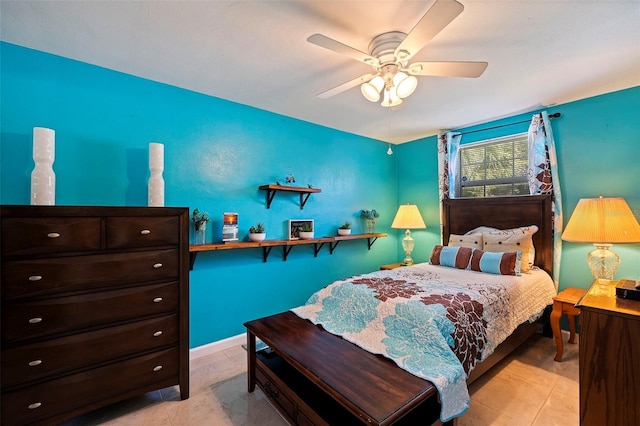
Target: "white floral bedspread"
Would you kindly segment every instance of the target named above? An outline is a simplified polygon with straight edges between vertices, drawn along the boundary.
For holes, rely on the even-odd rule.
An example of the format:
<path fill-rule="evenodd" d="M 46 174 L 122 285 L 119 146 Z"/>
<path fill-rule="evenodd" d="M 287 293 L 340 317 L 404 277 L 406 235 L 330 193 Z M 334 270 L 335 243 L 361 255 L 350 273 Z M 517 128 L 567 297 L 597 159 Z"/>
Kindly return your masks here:
<path fill-rule="evenodd" d="M 313 294 L 305 305 L 292 309 L 294 313 L 355 344 L 370 352 L 386 356 L 408 372 L 432 382 L 439 391 L 442 407 L 440 417 L 442 421 L 447 421 L 464 413 L 470 407 L 466 379 L 476 363 L 485 359 L 523 322 L 537 319 L 556 293 L 552 280 L 544 271 L 536 270 L 518 277 L 497 275 L 424 264 L 371 273 L 337 281 Z"/>

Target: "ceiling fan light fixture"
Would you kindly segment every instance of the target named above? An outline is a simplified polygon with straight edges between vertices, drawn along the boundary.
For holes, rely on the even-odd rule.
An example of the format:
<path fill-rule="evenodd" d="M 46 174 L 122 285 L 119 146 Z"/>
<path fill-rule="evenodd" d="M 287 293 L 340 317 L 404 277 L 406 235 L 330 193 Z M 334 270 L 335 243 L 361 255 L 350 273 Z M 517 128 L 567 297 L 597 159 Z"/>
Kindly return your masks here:
<path fill-rule="evenodd" d="M 398 97 L 395 87 L 391 87 L 389 90 L 385 89 L 384 94 L 384 98 L 381 104 L 384 107 L 393 107 L 399 105 L 404 101 Z"/>
<path fill-rule="evenodd" d="M 380 97 L 380 93 L 384 85 L 384 81 L 381 76 L 376 76 L 371 81 L 361 84 L 361 91 L 364 97 L 371 102 L 375 102 L 379 101 Z"/>
<path fill-rule="evenodd" d="M 405 98 L 411 95 L 415 90 L 417 86 L 417 78 L 414 76 L 407 76 L 406 74 L 399 72 L 396 76 L 400 74 L 404 74 L 404 78 L 400 79 L 399 82 L 395 84 L 397 94 L 399 98 Z"/>

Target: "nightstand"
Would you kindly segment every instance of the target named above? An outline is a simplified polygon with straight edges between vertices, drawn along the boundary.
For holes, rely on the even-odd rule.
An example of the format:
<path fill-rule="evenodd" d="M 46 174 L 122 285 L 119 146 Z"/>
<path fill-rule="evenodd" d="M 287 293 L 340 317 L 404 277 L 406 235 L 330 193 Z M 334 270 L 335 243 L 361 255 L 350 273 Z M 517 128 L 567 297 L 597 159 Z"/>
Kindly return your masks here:
<path fill-rule="evenodd" d="M 584 289 L 569 287 L 560 292 L 554 299 L 553 309 L 550 317 L 550 321 L 557 348 L 557 352 L 554 360 L 560 362 L 563 354 L 563 343 L 560 325 L 560 319 L 563 314 L 567 314 L 570 332 L 569 343 L 575 343 L 576 317 L 580 314 L 580 310 L 574 306 L 585 293 Z"/>
<path fill-rule="evenodd" d="M 395 263 L 383 265 L 380 266 L 380 270 L 391 270 L 396 268 L 406 266 L 399 262 L 397 263 Z"/>
<path fill-rule="evenodd" d="M 640 345 L 637 340 L 640 335 L 640 301 L 625 299 L 616 297 L 615 288 L 617 281 L 596 280 L 577 306 L 581 311 L 581 328 L 579 356 L 580 424 L 584 426 L 625 425 L 640 425 L 640 420 L 640 363 Z"/>

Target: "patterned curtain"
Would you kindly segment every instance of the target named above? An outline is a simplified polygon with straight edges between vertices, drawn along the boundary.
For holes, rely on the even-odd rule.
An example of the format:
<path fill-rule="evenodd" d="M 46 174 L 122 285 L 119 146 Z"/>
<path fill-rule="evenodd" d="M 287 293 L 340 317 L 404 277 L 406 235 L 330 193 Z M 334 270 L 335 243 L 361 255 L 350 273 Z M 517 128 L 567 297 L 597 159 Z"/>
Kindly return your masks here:
<path fill-rule="evenodd" d="M 456 198 L 455 190 L 459 187 L 457 180 L 459 177 L 457 171 L 459 160 L 459 147 L 462 135 L 461 133 L 446 132 L 438 135 L 438 177 L 439 185 L 440 215 L 441 237 L 442 239 L 443 220 L 442 222 L 443 214 L 442 199 Z"/>
<path fill-rule="evenodd" d="M 555 142 L 547 111 L 533 115 L 528 134 L 528 150 L 529 154 L 528 167 L 528 178 L 530 194 L 535 195 L 551 194 L 553 208 L 554 248 L 553 278 L 557 289 L 559 282 L 562 242 L 561 237 L 563 226 L 563 219 L 560 184 L 558 176 Z"/>

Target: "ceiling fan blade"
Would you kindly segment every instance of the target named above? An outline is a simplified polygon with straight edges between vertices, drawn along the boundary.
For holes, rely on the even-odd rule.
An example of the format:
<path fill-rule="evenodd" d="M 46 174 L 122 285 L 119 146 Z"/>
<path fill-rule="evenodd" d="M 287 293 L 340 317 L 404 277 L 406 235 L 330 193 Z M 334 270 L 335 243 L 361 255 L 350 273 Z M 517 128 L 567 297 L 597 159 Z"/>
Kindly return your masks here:
<path fill-rule="evenodd" d="M 342 43 L 321 34 L 314 34 L 307 38 L 308 42 L 340 54 L 345 55 L 369 65 L 375 66 L 379 64 L 378 60 L 368 54 L 346 45 Z"/>
<path fill-rule="evenodd" d="M 458 77 L 476 78 L 483 74 L 489 64 L 486 62 L 476 62 L 454 61 L 445 62 L 439 61 L 437 62 L 416 62 L 409 65 L 405 70 L 410 74 L 420 76 L 435 76 Z"/>
<path fill-rule="evenodd" d="M 436 0 L 436 1 L 395 50 L 395 55 L 399 60 L 406 61 L 417 53 L 436 35 L 463 11 L 464 7 L 463 5 L 454 0 Z"/>
<path fill-rule="evenodd" d="M 317 97 L 325 99 L 345 91 L 369 81 L 376 75 L 374 74 L 368 74 L 359 77 L 348 82 L 342 84 L 317 95 Z"/>

